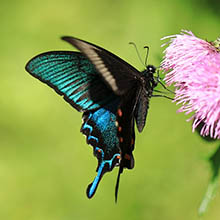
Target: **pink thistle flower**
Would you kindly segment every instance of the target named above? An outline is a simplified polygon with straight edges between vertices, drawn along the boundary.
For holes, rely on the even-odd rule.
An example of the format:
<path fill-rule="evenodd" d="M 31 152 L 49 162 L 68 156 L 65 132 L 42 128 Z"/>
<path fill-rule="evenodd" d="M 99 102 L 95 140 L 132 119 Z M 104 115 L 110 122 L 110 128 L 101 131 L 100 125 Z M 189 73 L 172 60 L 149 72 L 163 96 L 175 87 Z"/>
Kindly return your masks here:
<path fill-rule="evenodd" d="M 220 139 L 220 38 L 213 42 L 209 42 L 198 38 L 190 31 L 183 31 L 179 34 L 163 38 L 164 39 L 171 38 L 169 46 L 164 51 L 165 55 L 160 68 L 166 73 L 165 80 L 168 85 L 174 84 L 175 88 L 175 96 L 174 101 L 182 105 L 178 111 L 179 112 L 184 112 L 188 114 L 193 112 L 194 114 L 189 120 L 193 119 L 193 132 L 200 123 L 204 123 L 199 133 L 203 136 L 209 136 L 212 138 L 216 138 Z"/>

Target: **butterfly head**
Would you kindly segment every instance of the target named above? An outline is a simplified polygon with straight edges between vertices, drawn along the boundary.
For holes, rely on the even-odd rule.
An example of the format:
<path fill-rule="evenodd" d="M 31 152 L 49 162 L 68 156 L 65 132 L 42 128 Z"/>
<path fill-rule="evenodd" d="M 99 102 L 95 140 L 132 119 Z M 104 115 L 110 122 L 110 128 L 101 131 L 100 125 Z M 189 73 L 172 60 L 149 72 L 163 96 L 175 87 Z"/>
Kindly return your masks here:
<path fill-rule="evenodd" d="M 156 67 L 152 65 L 147 65 L 145 70 L 142 73 L 142 77 L 143 75 L 146 85 L 148 91 L 151 87 L 152 91 L 154 87 L 156 87 L 158 83 L 155 76 L 154 75 L 156 72 Z"/>
<path fill-rule="evenodd" d="M 150 75 L 148 76 L 152 75 L 153 77 L 153 75 L 156 71 L 156 67 L 155 67 L 152 65 L 147 65 L 146 68 L 146 72 Z"/>

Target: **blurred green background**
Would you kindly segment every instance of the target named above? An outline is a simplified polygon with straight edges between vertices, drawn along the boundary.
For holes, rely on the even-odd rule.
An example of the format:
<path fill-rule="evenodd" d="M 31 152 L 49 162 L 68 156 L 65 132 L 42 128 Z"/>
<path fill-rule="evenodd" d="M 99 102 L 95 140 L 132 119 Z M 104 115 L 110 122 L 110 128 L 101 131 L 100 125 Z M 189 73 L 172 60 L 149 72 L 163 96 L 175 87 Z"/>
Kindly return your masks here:
<path fill-rule="evenodd" d="M 168 35 L 179 33 L 181 29 L 191 30 L 198 36 L 204 39 L 213 40 L 219 36 L 219 1 L 179 0 L 154 1 L 146 0 L 94 0 L 90 1 L 64 0 L 0 0 L 0 24 L 1 28 L 0 41 L 0 78 L 1 82 L 0 91 L 0 220 L 26 220 L 113 219 L 138 219 L 191 220 L 198 219 L 197 210 L 204 195 L 210 176 L 210 168 L 206 159 L 215 150 L 216 144 L 203 142 L 199 136 L 191 133 L 191 123 L 185 121 L 189 117 L 182 114 L 175 114 L 178 107 L 169 100 L 158 98 L 152 98 L 146 126 L 142 134 L 137 133 L 135 154 L 136 164 L 135 169 L 123 173 L 120 184 L 118 205 L 114 203 L 114 189 L 118 169 L 107 175 L 102 181 L 94 198 L 88 201 L 85 193 L 86 187 L 94 177 L 97 164 L 96 158 L 92 154 L 92 148 L 86 144 L 85 138 L 79 131 L 81 124 L 81 114 L 76 111 L 50 88 L 32 77 L 23 68 L 29 59 L 42 52 L 53 50 L 74 50 L 71 46 L 59 39 L 64 35 L 71 35 L 97 44 L 115 53 L 139 69 L 143 69 L 135 51 L 127 42 L 134 41 L 144 59 L 145 53 L 143 46 L 148 45 L 150 49 L 149 63 L 159 66 L 162 57 L 161 38 Z M 219 194 L 217 194 L 203 220 L 214 220 L 219 219 Z"/>

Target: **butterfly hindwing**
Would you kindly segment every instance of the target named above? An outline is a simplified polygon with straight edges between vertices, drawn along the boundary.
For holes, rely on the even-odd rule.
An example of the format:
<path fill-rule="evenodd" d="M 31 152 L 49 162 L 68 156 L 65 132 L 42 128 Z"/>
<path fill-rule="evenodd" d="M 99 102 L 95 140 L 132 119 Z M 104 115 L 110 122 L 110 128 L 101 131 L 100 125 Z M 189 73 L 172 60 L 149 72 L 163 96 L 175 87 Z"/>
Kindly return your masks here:
<path fill-rule="evenodd" d="M 28 62 L 26 66 L 26 70 L 32 75 L 47 84 L 51 87 L 54 88 L 57 93 L 64 96 L 64 99 L 68 102 L 75 108 L 79 111 L 83 111 L 96 109 L 114 100 L 115 96 L 110 89 L 108 89 L 97 71 L 92 63 L 82 54 L 78 52 L 64 51 L 55 51 L 51 52 L 47 52 L 39 55 L 35 57 Z"/>
<path fill-rule="evenodd" d="M 62 39 L 68 42 L 81 51 L 93 64 L 104 80 L 108 86 L 112 89 L 115 94 L 120 95 L 124 94 L 132 88 L 137 86 L 142 83 L 141 77 L 140 76 L 140 72 L 132 66 L 117 56 L 106 50 L 105 49 L 91 43 L 71 37 L 63 37 Z"/>
<path fill-rule="evenodd" d="M 135 136 L 134 123 L 135 125 L 134 118 L 134 111 L 138 98 L 139 92 L 136 92 L 136 90 L 131 90 L 127 95 L 127 96 L 123 98 L 117 110 L 116 117 L 117 134 L 119 141 L 119 146 L 121 150 L 121 158 L 119 171 L 115 189 L 115 199 L 117 202 L 118 190 L 119 186 L 120 176 L 123 171 L 124 168 L 131 169 L 135 168 L 134 167 L 134 161 L 133 152 L 135 144 Z"/>
<path fill-rule="evenodd" d="M 93 146 L 94 154 L 98 160 L 97 175 L 92 183 L 88 186 L 87 191 L 87 195 L 90 199 L 95 193 L 99 183 L 102 177 L 105 173 L 111 171 L 118 163 L 119 165 L 121 151 L 119 147 L 119 143 L 117 135 L 116 120 L 116 112 L 119 101 L 116 99 L 115 101 L 97 110 L 93 111 L 85 112 L 83 116 L 84 123 L 81 128 L 81 132 L 87 136 L 87 143 Z"/>
<path fill-rule="evenodd" d="M 134 149 L 135 141 L 135 132 L 134 128 L 135 124 L 134 119 L 134 114 L 135 110 L 139 97 L 140 92 L 138 89 L 134 89 L 129 91 L 127 95 L 122 99 L 119 105 L 117 110 L 116 117 L 117 135 L 119 139 L 119 146 L 122 152 L 122 156 L 120 165 L 122 168 L 126 168 L 131 169 L 134 167 L 134 159 L 132 153 Z"/>

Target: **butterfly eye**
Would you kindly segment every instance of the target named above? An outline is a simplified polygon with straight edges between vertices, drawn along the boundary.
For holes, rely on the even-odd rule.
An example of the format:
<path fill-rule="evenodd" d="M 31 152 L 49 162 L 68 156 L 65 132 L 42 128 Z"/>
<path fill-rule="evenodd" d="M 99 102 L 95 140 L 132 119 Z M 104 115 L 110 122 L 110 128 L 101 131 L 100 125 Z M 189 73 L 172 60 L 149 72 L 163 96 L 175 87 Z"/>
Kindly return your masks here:
<path fill-rule="evenodd" d="M 148 65 L 146 68 L 148 72 L 153 74 L 154 73 L 156 72 L 156 68 L 152 65 Z"/>

